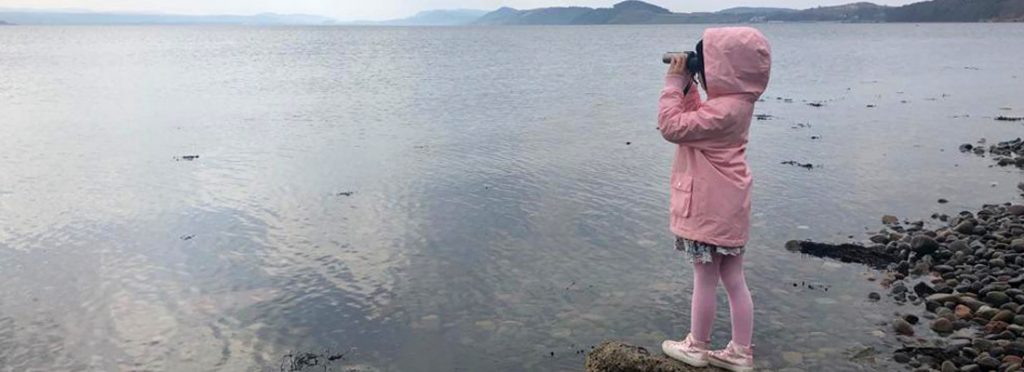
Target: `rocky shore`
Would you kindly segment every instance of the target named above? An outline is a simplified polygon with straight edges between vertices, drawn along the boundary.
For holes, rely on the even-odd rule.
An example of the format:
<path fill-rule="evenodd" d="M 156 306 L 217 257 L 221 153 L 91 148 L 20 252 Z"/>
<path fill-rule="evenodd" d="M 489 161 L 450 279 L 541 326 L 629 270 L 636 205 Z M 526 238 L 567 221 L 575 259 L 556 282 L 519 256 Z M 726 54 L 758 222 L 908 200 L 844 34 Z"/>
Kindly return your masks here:
<path fill-rule="evenodd" d="M 888 326 L 905 346 L 893 352 L 893 360 L 921 370 L 960 371 L 1020 371 L 1024 354 L 1024 205 L 986 205 L 976 212 L 964 211 L 955 216 L 933 215 L 943 226 L 927 230 L 923 221 L 901 222 L 894 216 L 885 216 L 882 220 L 884 227 L 870 238 L 871 244 L 867 246 L 848 244 L 840 245 L 795 241 L 787 242 L 787 249 L 817 256 L 861 263 L 877 268 L 884 266 L 888 274 L 881 284 L 889 289 L 888 297 L 897 302 L 924 306 L 926 311 L 922 319 L 912 314 L 897 316 Z M 920 327 L 928 327 L 937 337 L 921 337 Z M 881 296 L 874 292 L 867 295 L 870 300 L 880 300 Z"/>
<path fill-rule="evenodd" d="M 1008 166 L 1012 165 L 1024 169 L 1024 140 L 1018 138 L 1014 140 L 1000 142 L 987 148 L 984 146 L 985 140 L 979 140 L 977 145 L 969 144 L 962 144 L 959 148 L 961 152 L 972 152 L 977 155 L 983 156 L 988 153 L 998 166 Z"/>
<path fill-rule="evenodd" d="M 895 333 L 904 346 L 893 352 L 893 360 L 919 370 L 960 371 L 1021 371 L 1024 363 L 1024 205 L 1007 203 L 999 205 L 985 205 L 978 211 L 963 211 L 954 216 L 935 214 L 931 216 L 940 227 L 928 230 L 924 221 L 902 222 L 895 216 L 882 216 L 883 227 L 871 236 L 867 245 L 849 244 L 836 245 L 803 241 L 790 241 L 785 245 L 788 250 L 805 254 L 864 264 L 887 272 L 880 284 L 889 291 L 888 297 L 897 303 L 924 306 L 923 316 L 908 314 L 897 315 L 890 323 L 882 325 Z M 981 156 L 989 155 L 997 165 L 1024 167 L 1024 141 L 1019 138 L 985 147 L 984 138 L 975 144 L 960 145 L 960 151 Z M 870 301 L 882 301 L 882 294 L 873 292 L 866 295 Z M 1024 182 L 1017 186 L 1024 193 Z"/>

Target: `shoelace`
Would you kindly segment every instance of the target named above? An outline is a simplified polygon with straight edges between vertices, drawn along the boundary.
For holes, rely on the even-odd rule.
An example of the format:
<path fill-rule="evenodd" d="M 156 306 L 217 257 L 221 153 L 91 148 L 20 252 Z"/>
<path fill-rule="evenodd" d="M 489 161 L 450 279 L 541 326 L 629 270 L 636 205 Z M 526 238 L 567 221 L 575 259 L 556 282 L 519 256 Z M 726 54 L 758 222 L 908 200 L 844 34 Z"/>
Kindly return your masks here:
<path fill-rule="evenodd" d="M 710 348 L 710 343 L 697 341 L 693 339 L 692 334 L 688 334 L 686 338 L 684 339 L 684 343 L 688 349 L 708 351 Z"/>
<path fill-rule="evenodd" d="M 712 354 L 720 359 L 732 361 L 735 360 L 744 360 L 752 359 L 752 355 L 753 345 L 747 348 L 749 350 L 749 354 L 744 351 L 742 347 L 736 345 L 730 342 L 725 349 L 718 351 L 713 351 Z"/>

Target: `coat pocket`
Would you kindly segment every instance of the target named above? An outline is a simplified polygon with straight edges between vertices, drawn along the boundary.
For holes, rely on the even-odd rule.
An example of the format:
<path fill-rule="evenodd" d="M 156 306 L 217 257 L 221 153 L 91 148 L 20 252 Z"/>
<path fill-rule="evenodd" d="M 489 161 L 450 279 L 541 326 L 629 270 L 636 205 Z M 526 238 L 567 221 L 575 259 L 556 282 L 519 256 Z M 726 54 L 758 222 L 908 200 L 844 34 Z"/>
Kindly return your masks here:
<path fill-rule="evenodd" d="M 671 202 L 671 211 L 674 215 L 686 218 L 690 216 L 692 206 L 693 184 L 693 176 L 677 176 L 672 178 Z"/>

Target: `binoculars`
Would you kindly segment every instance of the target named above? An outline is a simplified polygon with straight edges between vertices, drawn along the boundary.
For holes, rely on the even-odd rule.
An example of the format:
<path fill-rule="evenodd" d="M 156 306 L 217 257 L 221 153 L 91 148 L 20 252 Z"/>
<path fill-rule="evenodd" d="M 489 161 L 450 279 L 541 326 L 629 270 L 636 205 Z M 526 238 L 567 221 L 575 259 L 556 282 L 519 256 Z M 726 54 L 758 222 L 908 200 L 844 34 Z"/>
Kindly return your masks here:
<path fill-rule="evenodd" d="M 674 56 L 684 56 L 685 66 L 690 73 L 697 73 L 703 71 L 703 62 L 697 52 L 688 51 L 686 52 L 668 52 L 663 55 L 663 63 L 670 64 Z"/>

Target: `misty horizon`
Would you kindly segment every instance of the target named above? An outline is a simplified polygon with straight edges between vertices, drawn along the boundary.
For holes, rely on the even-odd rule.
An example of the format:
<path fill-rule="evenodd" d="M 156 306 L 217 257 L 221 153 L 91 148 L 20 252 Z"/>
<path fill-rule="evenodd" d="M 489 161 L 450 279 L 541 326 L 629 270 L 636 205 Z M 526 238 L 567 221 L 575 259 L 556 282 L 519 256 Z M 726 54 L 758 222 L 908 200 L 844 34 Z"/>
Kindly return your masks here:
<path fill-rule="evenodd" d="M 376 22 L 400 19 L 435 10 L 470 11 L 492 11 L 504 7 L 524 10 L 551 7 L 580 7 L 599 8 L 610 7 L 624 0 L 603 1 L 583 0 L 574 2 L 525 0 L 513 1 L 488 1 L 486 6 L 480 6 L 479 2 L 443 0 L 424 2 L 398 8 L 387 6 L 391 2 L 386 2 L 378 8 L 362 9 L 346 12 L 346 6 L 335 7 L 328 4 L 309 5 L 323 1 L 301 1 L 291 2 L 292 7 L 278 6 L 286 4 L 272 4 L 259 8 L 235 6 L 230 5 L 239 2 L 229 1 L 227 6 L 214 9 L 197 2 L 187 9 L 180 6 L 193 2 L 189 1 L 166 4 L 161 8 L 135 6 L 133 2 L 97 0 L 73 2 L 74 6 L 62 6 L 57 4 L 73 3 L 61 0 L 51 1 L 0 1 L 0 12 L 95 13 L 138 15 L 228 16 L 252 16 L 264 14 L 315 16 L 329 18 L 339 22 Z M 678 13 L 714 12 L 737 7 L 768 7 L 800 9 L 856 3 L 856 0 L 792 1 L 786 2 L 779 0 L 729 1 L 718 2 L 698 1 L 683 8 L 664 0 L 651 0 L 645 2 L 663 7 Z M 898 6 L 918 2 L 913 0 L 883 0 L 870 2 L 879 5 Z M 161 1 L 146 1 L 152 5 Z M 131 7 L 122 5 L 133 3 Z M 358 14 L 378 14 L 363 16 Z"/>

